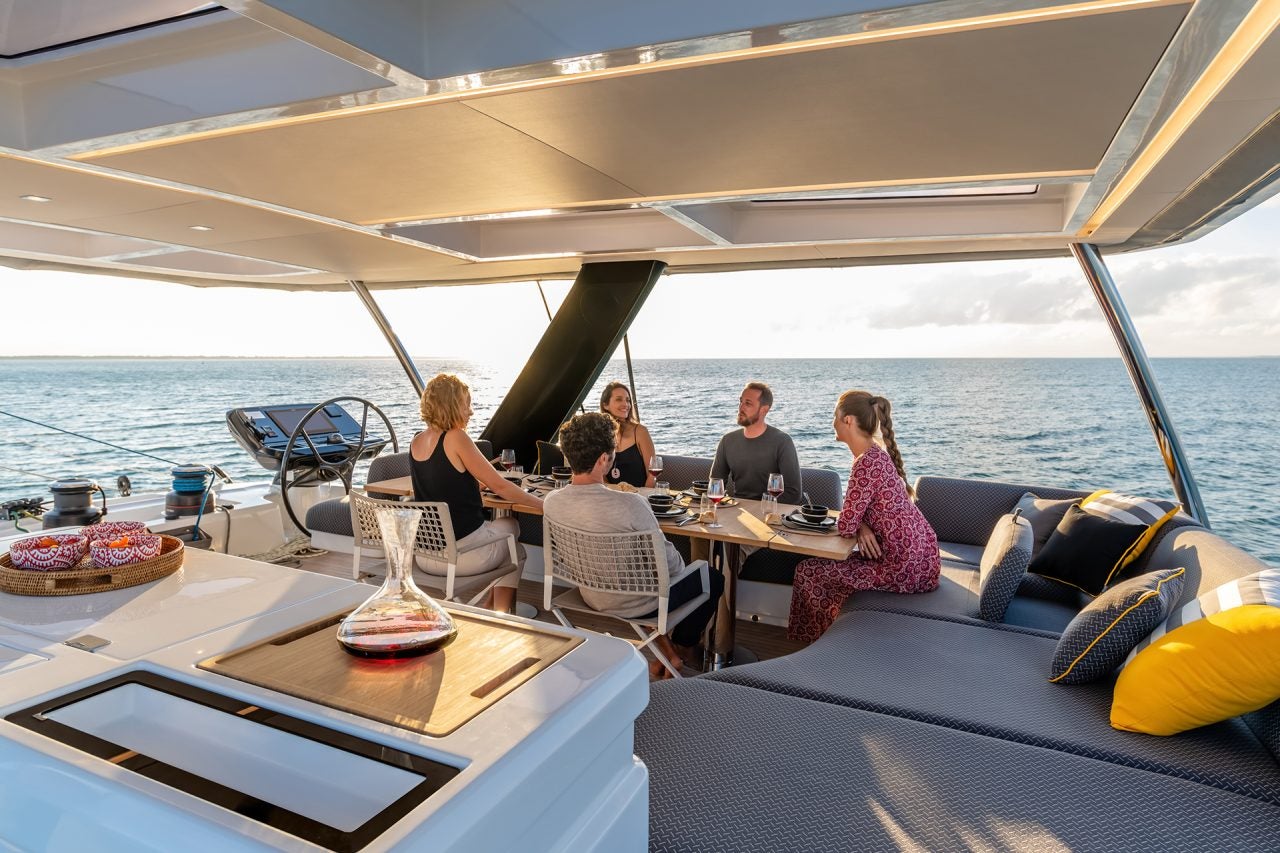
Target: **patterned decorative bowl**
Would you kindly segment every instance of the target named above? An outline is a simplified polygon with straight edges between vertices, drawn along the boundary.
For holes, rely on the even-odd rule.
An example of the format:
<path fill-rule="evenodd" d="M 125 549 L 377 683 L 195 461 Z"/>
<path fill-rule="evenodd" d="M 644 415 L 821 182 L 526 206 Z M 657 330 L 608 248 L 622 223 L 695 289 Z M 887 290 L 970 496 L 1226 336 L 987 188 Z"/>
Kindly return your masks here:
<path fill-rule="evenodd" d="M 824 505 L 809 504 L 800 507 L 799 511 L 802 517 L 807 521 L 811 523 L 816 524 L 823 522 L 828 516 L 829 508 Z"/>
<path fill-rule="evenodd" d="M 116 539 L 99 539 L 90 543 L 89 550 L 93 565 L 100 568 L 111 568 L 135 564 L 158 556 L 161 551 L 162 539 L 159 535 L 144 533 L 123 534 Z"/>
<path fill-rule="evenodd" d="M 11 545 L 9 555 L 15 568 L 39 571 L 53 571 L 69 569 L 79 563 L 86 553 L 89 541 L 81 534 L 60 534 L 56 535 L 33 537 L 16 541 Z"/>
<path fill-rule="evenodd" d="M 102 539 L 114 539 L 122 535 L 150 533 L 145 523 L 137 521 L 117 521 L 113 522 L 103 522 L 86 527 L 81 531 L 81 535 L 85 536 L 90 543 Z"/>

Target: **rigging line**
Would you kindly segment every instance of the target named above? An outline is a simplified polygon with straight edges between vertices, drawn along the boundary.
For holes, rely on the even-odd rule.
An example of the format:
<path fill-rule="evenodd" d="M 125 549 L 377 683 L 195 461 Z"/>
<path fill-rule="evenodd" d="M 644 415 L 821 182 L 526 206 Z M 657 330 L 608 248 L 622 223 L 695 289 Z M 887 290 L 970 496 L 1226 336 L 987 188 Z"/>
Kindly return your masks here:
<path fill-rule="evenodd" d="M 550 310 L 548 302 L 544 293 L 541 280 L 539 278 L 536 282 L 537 288 L 547 315 L 549 323 L 554 319 Z"/>
<path fill-rule="evenodd" d="M 624 350 L 627 366 L 632 404 L 632 410 L 631 415 L 636 421 L 640 420 L 638 405 L 638 401 L 635 389 L 635 384 L 629 342 L 629 338 L 628 334 L 624 333 L 623 344 L 624 342 Z"/>
<path fill-rule="evenodd" d="M 55 481 L 57 478 L 44 474 L 29 471 L 4 465 L 0 465 L 0 468 L 10 471 L 28 476 L 46 480 Z"/>
<path fill-rule="evenodd" d="M 151 458 L 167 464 L 176 466 L 181 464 L 141 451 L 136 450 L 64 429 L 27 418 L 0 409 L 0 415 L 5 415 L 29 423 L 76 437 L 108 446 L 123 451 Z"/>

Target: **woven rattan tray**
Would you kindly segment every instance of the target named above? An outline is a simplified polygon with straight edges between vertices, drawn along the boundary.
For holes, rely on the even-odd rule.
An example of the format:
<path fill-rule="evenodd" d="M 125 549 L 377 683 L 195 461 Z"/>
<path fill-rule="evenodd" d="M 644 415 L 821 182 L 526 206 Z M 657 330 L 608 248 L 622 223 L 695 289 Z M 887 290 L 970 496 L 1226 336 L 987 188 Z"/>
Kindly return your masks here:
<path fill-rule="evenodd" d="M 87 555 L 78 566 L 66 570 L 44 571 L 15 569 L 7 552 L 0 558 L 0 591 L 12 594 L 35 596 L 61 596 L 93 593 L 129 587 L 157 580 L 170 575 L 183 565 L 185 547 L 182 541 L 174 537 L 162 535 L 161 553 L 154 558 L 130 565 L 113 568 L 97 568 L 92 565 Z"/>

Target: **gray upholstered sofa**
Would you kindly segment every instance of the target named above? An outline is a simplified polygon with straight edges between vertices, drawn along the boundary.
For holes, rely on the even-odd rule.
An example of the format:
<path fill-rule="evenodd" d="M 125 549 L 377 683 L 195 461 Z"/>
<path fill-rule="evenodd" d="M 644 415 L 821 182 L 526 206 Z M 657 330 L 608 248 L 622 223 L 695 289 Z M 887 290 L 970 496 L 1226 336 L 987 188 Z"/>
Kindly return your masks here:
<path fill-rule="evenodd" d="M 982 545 L 998 519 L 1028 490 L 1047 497 L 1070 497 L 1071 491 L 986 482 L 923 477 L 918 484 L 919 505 L 942 539 L 944 582 L 935 592 L 912 596 L 862 592 L 851 598 L 831 629 L 816 644 L 785 657 L 652 687 L 650 705 L 637 724 L 636 750 L 651 772 L 651 847 L 656 850 L 739 851 L 762 850 L 1280 850 L 1280 703 L 1244 717 L 1166 738 L 1117 731 L 1108 724 L 1113 680 L 1069 687 L 1048 683 L 1048 668 L 1060 631 L 1083 602 L 1044 583 L 1025 582 L 1002 625 L 977 619 L 977 565 Z M 1197 524 L 1184 520 L 1166 526 L 1131 573 L 1170 567 L 1185 567 L 1184 603 L 1230 579 L 1259 571 L 1264 565 Z"/>

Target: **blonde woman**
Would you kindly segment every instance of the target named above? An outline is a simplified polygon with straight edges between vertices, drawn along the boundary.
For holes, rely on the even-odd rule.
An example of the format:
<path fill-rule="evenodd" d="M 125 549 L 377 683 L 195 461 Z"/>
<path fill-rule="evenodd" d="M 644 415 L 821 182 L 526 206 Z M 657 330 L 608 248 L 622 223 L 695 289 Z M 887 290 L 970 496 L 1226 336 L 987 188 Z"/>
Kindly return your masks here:
<path fill-rule="evenodd" d="M 481 484 L 505 500 L 541 509 L 542 501 L 503 478 L 486 459 L 465 431 L 472 414 L 470 390 L 467 385 L 452 374 L 439 374 L 428 383 L 420 401 L 421 418 L 428 428 L 414 436 L 410 446 L 411 473 L 415 501 L 444 502 L 449 506 L 455 537 L 460 550 L 456 572 L 459 577 L 484 573 L 507 563 L 510 557 L 506 537 L 519 535 L 519 524 L 512 518 L 486 520 L 480 490 Z M 491 608 L 511 613 L 520 574 L 514 573 L 499 581 L 492 594 Z M 443 562 L 418 557 L 418 567 L 430 574 L 443 575 L 447 569 Z M 518 567 L 523 568 L 525 551 L 518 545 Z"/>
<path fill-rule="evenodd" d="M 647 471 L 648 461 L 655 453 L 653 442 L 646 427 L 635 418 L 634 409 L 628 385 L 616 381 L 608 384 L 603 390 L 600 402 L 600 411 L 610 415 L 618 427 L 618 444 L 614 465 L 606 472 L 605 481 L 614 484 L 622 482 L 638 487 L 655 485 L 655 477 Z"/>

